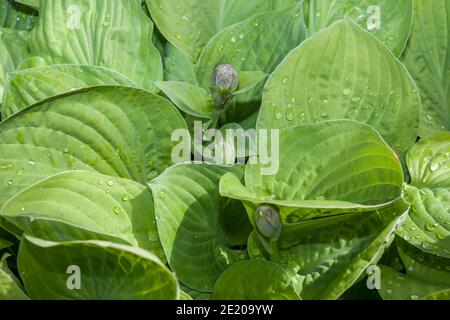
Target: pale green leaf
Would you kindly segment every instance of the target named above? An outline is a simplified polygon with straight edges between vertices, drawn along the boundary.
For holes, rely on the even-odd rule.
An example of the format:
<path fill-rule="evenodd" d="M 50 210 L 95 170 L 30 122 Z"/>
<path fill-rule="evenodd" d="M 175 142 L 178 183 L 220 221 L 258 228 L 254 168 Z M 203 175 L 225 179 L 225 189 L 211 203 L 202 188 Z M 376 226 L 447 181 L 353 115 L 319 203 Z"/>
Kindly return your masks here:
<path fill-rule="evenodd" d="M 271 0 L 254 0 L 250 1 L 232 0 L 211 0 L 207 1 L 201 0 L 148 0 L 146 2 L 152 17 L 161 33 L 177 48 L 186 54 L 192 61 L 196 61 L 203 48 L 213 36 L 225 28 L 241 21 L 256 14 L 265 12 L 271 9 Z"/>
<path fill-rule="evenodd" d="M 15 276 L 10 270 L 7 263 L 7 260 L 9 256 L 8 254 L 4 254 L 0 259 L 0 300 L 29 300 L 28 296 L 24 292 L 22 286 L 19 281 Z"/>
<path fill-rule="evenodd" d="M 450 258 L 450 133 L 446 132 L 441 132 L 421 140 L 416 145 L 410 149 L 407 159 L 408 167 L 411 178 L 411 185 L 406 185 L 404 190 L 405 196 L 411 205 L 411 213 L 403 228 L 400 229 L 398 233 L 402 238 L 415 246 L 427 252 L 438 255 L 442 257 Z"/>
<path fill-rule="evenodd" d="M 260 260 L 250 260 L 236 263 L 223 273 L 214 286 L 214 290 L 212 298 L 216 300 L 300 300 L 294 289 L 293 280 L 287 272 L 283 268 L 276 264 L 268 261 Z"/>
<path fill-rule="evenodd" d="M 186 82 L 170 81 L 158 81 L 154 84 L 171 99 L 171 101 L 181 110 L 193 116 L 204 118 L 209 118 L 213 115 L 215 108 L 210 94 L 205 90 L 203 88 L 197 87 Z"/>
<path fill-rule="evenodd" d="M 50 99 L 19 112 L 0 124 L 0 205 L 21 190 L 46 177 L 66 170 L 93 170 L 103 174 L 130 179 L 144 184 L 156 176 L 172 163 L 171 154 L 175 143 L 171 141 L 171 133 L 177 129 L 186 129 L 185 122 L 174 106 L 161 97 L 133 88 L 111 86 L 93 88 Z"/>
<path fill-rule="evenodd" d="M 3 100 L 3 95 L 8 79 L 8 73 L 13 71 L 17 68 L 20 63 L 27 55 L 27 48 L 26 39 L 27 33 L 23 31 L 19 31 L 0 28 L 0 105 Z"/>
<path fill-rule="evenodd" d="M 169 43 L 165 44 L 164 70 L 164 81 L 177 81 L 188 82 L 192 84 L 197 85 L 196 75 L 193 62 L 185 55 L 179 50 Z"/>
<path fill-rule="evenodd" d="M 39 24 L 30 34 L 29 43 L 31 54 L 42 56 L 50 64 L 76 64 L 100 66 L 111 68 L 123 74 L 144 88 L 150 90 L 157 90 L 152 83 L 156 80 L 162 80 L 163 74 L 161 56 L 152 42 L 153 24 L 141 9 L 141 1 L 104 0 L 62 0 L 58 1 L 48 0 L 41 0 L 40 7 L 41 16 Z"/>
<path fill-rule="evenodd" d="M 420 134 L 426 136 L 435 131 L 450 130 L 450 52 L 449 41 L 450 43 L 450 2 L 447 0 L 413 0 L 414 6 L 414 18 L 413 27 L 410 39 L 404 55 L 404 62 L 419 87 L 422 103 L 421 123 Z"/>
<path fill-rule="evenodd" d="M 164 256 L 159 240 L 157 231 L 151 192 L 144 186 L 134 181 L 106 176 L 94 172 L 84 171 L 70 171 L 55 175 L 40 181 L 11 198 L 3 207 L 0 212 L 1 216 L 29 235 L 51 241 L 106 240 L 140 247 L 149 250 L 164 260 Z"/>
<path fill-rule="evenodd" d="M 352 119 L 367 123 L 377 129 L 390 145 L 395 149 L 402 161 L 408 148 L 415 142 L 419 124 L 420 98 L 415 85 L 405 68 L 384 45 L 349 19 L 336 23 L 307 40 L 289 54 L 271 76 L 267 82 L 263 96 L 263 103 L 257 124 L 257 128 L 281 128 L 323 121 L 329 119 Z"/>
<path fill-rule="evenodd" d="M 144 300 L 177 299 L 179 295 L 179 290 L 177 282 L 174 276 L 167 267 L 160 262 L 158 258 L 149 252 L 139 248 L 101 241 L 79 241 L 55 243 L 31 237 L 25 236 L 21 242 L 18 259 L 19 270 L 27 292 L 32 299 L 47 299 L 126 300 Z M 77 284 L 75 279 L 79 275 L 80 290 L 72 286 Z"/>
<path fill-rule="evenodd" d="M 412 0 L 398 0 L 394 1 L 390 0 L 336 0 L 332 1 L 312 0 L 306 0 L 305 4 L 308 8 L 309 32 L 311 35 L 329 26 L 336 21 L 347 16 L 352 18 L 363 28 L 367 30 L 391 49 L 396 56 L 400 56 L 405 46 L 409 36 L 412 24 L 413 12 Z"/>
<path fill-rule="evenodd" d="M 345 120 L 340 120 L 283 129 L 279 131 L 279 159 L 272 157 L 278 171 L 271 175 L 264 174 L 265 164 L 247 164 L 245 172 L 245 186 L 231 174 L 226 175 L 221 179 L 220 190 L 222 195 L 256 204 L 269 203 L 281 206 L 282 219 L 289 221 L 310 219 L 319 216 L 357 211 L 371 210 L 389 205 L 400 197 L 403 179 L 400 163 L 394 153 L 374 129 L 362 123 Z"/>
<path fill-rule="evenodd" d="M 219 181 L 222 175 L 232 170 L 231 168 L 205 164 L 182 164 L 171 167 L 150 183 L 155 200 L 155 211 L 160 239 L 170 266 L 176 273 L 182 283 L 198 291 L 205 292 L 211 292 L 217 279 L 227 267 L 236 261 L 241 260 L 246 256 L 245 252 L 232 249 L 233 242 L 228 239 L 235 239 L 234 234 L 240 234 L 239 228 L 247 229 L 248 220 L 234 217 L 245 217 L 246 213 L 243 207 L 238 210 L 227 210 L 230 200 L 219 196 Z M 227 224 L 231 225 L 233 221 L 245 221 L 239 225 L 235 224 L 235 228 L 225 228 Z M 230 219 L 229 223 L 224 223 L 226 219 Z M 234 170 L 237 174 L 241 170 Z"/>
<path fill-rule="evenodd" d="M 2 117 L 4 119 L 21 110 L 38 102 L 54 96 L 85 88 L 104 85 L 120 85 L 137 87 L 138 85 L 124 76 L 114 70 L 102 67 L 75 65 L 53 65 L 42 67 L 22 70 L 10 73 L 8 82 L 5 89 L 5 101 L 2 108 Z"/>

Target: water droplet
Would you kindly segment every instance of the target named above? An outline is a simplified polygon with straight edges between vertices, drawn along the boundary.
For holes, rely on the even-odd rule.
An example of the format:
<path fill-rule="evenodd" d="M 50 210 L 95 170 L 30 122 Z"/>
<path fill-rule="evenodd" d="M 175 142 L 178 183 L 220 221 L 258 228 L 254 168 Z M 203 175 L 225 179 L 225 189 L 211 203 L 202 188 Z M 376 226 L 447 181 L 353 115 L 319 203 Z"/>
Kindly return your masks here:
<path fill-rule="evenodd" d="M 237 38 L 233 36 L 233 38 L 232 36 L 230 40 L 233 44 L 234 43 L 238 40 L 235 39 Z"/>
<path fill-rule="evenodd" d="M 8 185 L 12 185 L 13 183 L 12 179 L 11 181 L 10 179 L 7 183 Z"/>
<path fill-rule="evenodd" d="M 109 27 L 110 26 L 110 22 L 108 21 L 104 21 L 103 26 L 105 27 Z"/>
<path fill-rule="evenodd" d="M 35 164 L 36 163 L 32 160 L 29 160 L 28 162 L 30 166 L 34 166 Z"/>
<path fill-rule="evenodd" d="M 18 132 L 16 136 L 17 143 L 18 142 L 22 144 L 25 143 L 25 138 L 22 132 Z"/>
<path fill-rule="evenodd" d="M 286 76 L 282 78 L 282 83 L 284 84 L 288 84 L 289 80 L 290 79 Z"/>
<path fill-rule="evenodd" d="M 290 121 L 294 120 L 295 116 L 291 105 L 289 104 L 286 110 L 286 118 L 289 122 Z"/>
<path fill-rule="evenodd" d="M 87 150 L 87 146 L 85 145 L 81 145 L 81 149 L 83 150 Z"/>
<path fill-rule="evenodd" d="M 419 296 L 415 294 L 414 294 L 412 295 L 411 296 L 411 300 L 418 300 L 419 298 Z"/>
<path fill-rule="evenodd" d="M 122 196 L 122 199 L 124 202 L 129 201 L 129 196 L 126 194 Z"/>
<path fill-rule="evenodd" d="M 240 33 L 239 35 L 239 39 L 244 39 L 245 38 L 245 34 L 244 33 Z"/>
<path fill-rule="evenodd" d="M 182 18 L 184 21 L 189 21 L 189 18 L 187 16 L 183 15 Z"/>
<path fill-rule="evenodd" d="M 22 168 L 17 171 L 17 175 L 20 176 L 24 173 L 24 169 Z"/>
<path fill-rule="evenodd" d="M 105 183 L 101 180 L 98 180 L 97 182 L 99 186 L 100 184 L 100 186 L 104 184 Z"/>
<path fill-rule="evenodd" d="M 115 207 L 114 206 L 113 211 L 115 214 L 120 214 L 121 213 L 121 209 L 119 207 Z"/>
<path fill-rule="evenodd" d="M 20 210 L 21 212 L 25 212 L 25 207 L 21 207 Z"/>
<path fill-rule="evenodd" d="M 357 96 L 355 96 L 352 98 L 352 102 L 357 103 L 361 101 L 361 97 Z"/>
<path fill-rule="evenodd" d="M 283 115 L 281 110 L 279 106 L 274 106 L 274 110 L 275 114 L 273 115 L 275 115 L 275 119 L 278 120 L 282 119 Z"/>
<path fill-rule="evenodd" d="M 393 290 L 389 289 L 388 288 L 385 292 L 389 295 L 391 295 L 393 292 Z"/>
<path fill-rule="evenodd" d="M 150 231 L 148 234 L 148 239 L 153 242 L 158 241 L 159 238 L 157 232 L 153 231 Z"/>
<path fill-rule="evenodd" d="M 343 90 L 344 97 L 345 96 L 350 96 L 352 94 L 352 90 L 347 88 Z"/>
<path fill-rule="evenodd" d="M 430 168 L 431 172 L 436 172 L 440 167 L 439 163 L 435 162 L 431 164 Z"/>
<path fill-rule="evenodd" d="M 108 186 L 113 186 L 114 184 L 115 183 L 111 180 L 110 179 L 107 183 Z"/>

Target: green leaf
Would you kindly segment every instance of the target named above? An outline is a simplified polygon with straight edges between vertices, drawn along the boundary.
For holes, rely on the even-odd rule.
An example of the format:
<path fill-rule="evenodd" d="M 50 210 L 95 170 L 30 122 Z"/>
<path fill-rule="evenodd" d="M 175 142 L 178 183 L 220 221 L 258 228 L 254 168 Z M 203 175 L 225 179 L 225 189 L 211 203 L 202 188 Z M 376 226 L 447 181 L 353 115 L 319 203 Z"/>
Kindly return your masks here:
<path fill-rule="evenodd" d="M 76 64 L 102 66 L 113 69 L 123 74 L 144 88 L 152 91 L 156 90 L 153 81 L 162 79 L 163 75 L 161 58 L 158 51 L 151 41 L 153 30 L 153 24 L 141 9 L 141 1 L 130 1 L 112 0 L 108 1 L 98 0 L 85 1 L 81 0 L 62 0 L 56 2 L 52 0 L 42 0 L 40 4 L 41 19 L 39 24 L 30 34 L 29 43 L 31 54 L 42 56 L 50 64 Z"/>
<path fill-rule="evenodd" d="M 19 270 L 29 296 L 33 299 L 59 299 L 114 300 L 144 300 L 177 299 L 179 295 L 178 284 L 173 274 L 151 253 L 142 249 L 108 242 L 96 241 L 50 242 L 31 237 L 25 236 L 21 242 L 18 259 Z M 79 275 L 80 289 L 77 289 L 77 282 L 75 278 Z"/>
<path fill-rule="evenodd" d="M 0 212 L 1 216 L 29 235 L 52 241 L 99 240 L 111 241 L 143 248 L 156 254 L 161 260 L 165 259 L 158 237 L 151 193 L 145 186 L 130 180 L 109 177 L 94 172 L 82 171 L 72 171 L 61 173 L 40 181 L 11 198 L 3 207 Z"/>
<path fill-rule="evenodd" d="M 300 300 L 295 291 L 292 277 L 282 268 L 278 265 L 269 261 L 259 260 L 250 260 L 236 263 L 223 273 L 214 286 L 214 290 L 212 298 L 216 300 Z"/>
<path fill-rule="evenodd" d="M 13 72 L 9 74 L 9 81 L 5 89 L 5 100 L 2 110 L 2 117 L 4 119 L 21 110 L 38 102 L 54 96 L 85 88 L 104 85 L 118 85 L 139 87 L 135 83 L 119 73 L 111 69 L 100 67 L 76 65 L 54 65 L 29 69 Z"/>
<path fill-rule="evenodd" d="M 246 215 L 244 210 L 231 211 L 227 209 L 230 200 L 219 196 L 219 181 L 222 175 L 232 170 L 231 168 L 205 164 L 180 164 L 169 168 L 149 184 L 154 195 L 155 211 L 160 239 L 170 266 L 176 272 L 177 276 L 182 283 L 197 291 L 206 292 L 212 291 L 215 282 L 225 269 L 236 261 L 241 260 L 246 256 L 245 252 L 231 248 L 234 243 L 227 243 L 227 239 L 234 239 L 240 228 L 247 228 L 247 224 L 239 225 L 235 224 L 234 230 L 225 226 L 224 220 L 230 219 L 230 223 L 242 220 L 233 217 Z M 243 171 L 235 169 L 236 174 Z M 227 231 L 232 233 L 227 235 Z"/>
<path fill-rule="evenodd" d="M 164 81 L 175 81 L 188 82 L 192 84 L 197 85 L 196 75 L 193 62 L 185 55 L 179 50 L 169 43 L 165 44 L 164 70 Z"/>
<path fill-rule="evenodd" d="M 390 300 L 394 299 L 415 300 L 429 296 L 436 292 L 450 289 L 450 268 L 449 259 L 442 258 L 431 254 L 428 254 L 417 248 L 408 244 L 403 240 L 398 240 L 398 250 L 406 270 L 406 274 L 399 273 L 387 267 L 381 267 L 381 289 L 379 292 L 383 299 Z"/>
<path fill-rule="evenodd" d="M 170 81 L 158 81 L 154 84 L 164 92 L 179 109 L 193 116 L 204 118 L 209 118 L 213 115 L 215 108 L 210 95 L 207 91 L 202 88 L 194 86 L 186 82 Z"/>
<path fill-rule="evenodd" d="M 408 167 L 411 177 L 411 184 L 419 188 L 423 187 L 434 188 L 450 188 L 450 132 L 440 132 L 419 141 L 416 145 L 412 147 L 408 153 L 407 161 Z"/>
<path fill-rule="evenodd" d="M 450 289 L 441 291 L 433 293 L 432 293 L 425 297 L 424 300 L 450 300 Z"/>
<path fill-rule="evenodd" d="M 233 95 L 237 95 L 245 93 L 251 90 L 257 86 L 257 85 L 268 77 L 268 74 L 258 71 L 240 71 L 239 74 L 240 79 L 239 83 L 238 90 L 233 93 Z"/>
<path fill-rule="evenodd" d="M 279 131 L 279 160 L 278 169 L 274 175 L 264 175 L 262 164 L 247 164 L 245 172 L 245 187 L 231 174 L 226 175 L 221 179 L 220 190 L 222 195 L 256 204 L 269 203 L 280 206 L 282 219 L 289 221 L 298 221 L 331 214 L 345 213 L 351 211 L 371 210 L 389 205 L 400 197 L 403 181 L 401 166 L 394 153 L 374 129 L 365 124 L 353 121 L 340 120 L 283 129 Z"/>
<path fill-rule="evenodd" d="M 241 0 L 212 0 L 208 1 L 198 0 L 187 0 L 183 1 L 171 0 L 148 0 L 146 2 L 152 17 L 161 33 L 177 48 L 186 54 L 192 61 L 196 61 L 203 48 L 213 36 L 225 28 L 234 24 L 242 21 L 256 14 L 262 13 L 271 9 L 271 1 L 267 0 L 239 1 Z"/>
<path fill-rule="evenodd" d="M 403 228 L 400 229 L 398 233 L 403 239 L 415 246 L 427 252 L 443 257 L 450 258 L 450 133 L 446 132 L 437 133 L 425 139 L 421 140 L 409 151 L 407 159 L 409 172 L 411 177 L 411 185 L 406 185 L 404 190 L 406 198 L 411 203 L 411 213 Z"/>
<path fill-rule="evenodd" d="M 210 40 L 203 51 L 196 68 L 199 84 L 204 88 L 210 87 L 211 76 L 218 63 L 225 59 L 237 70 L 272 72 L 281 61 L 285 55 L 305 39 L 306 33 L 305 26 L 302 14 L 301 6 L 298 4 L 290 8 L 281 10 L 268 12 L 254 16 L 244 21 L 231 26 L 223 30 Z"/>
<path fill-rule="evenodd" d="M 199 300 L 204 301 L 211 300 L 211 293 L 200 292 L 192 289 L 182 284 L 180 284 L 182 291 L 189 295 L 193 300 Z M 180 294 L 181 296 L 181 291 Z"/>
<path fill-rule="evenodd" d="M 414 6 L 414 18 L 413 27 L 410 39 L 404 55 L 404 62 L 419 87 L 422 103 L 421 123 L 420 134 L 426 136 L 435 131 L 450 130 L 450 104 L 449 100 L 450 94 L 450 50 L 449 46 L 450 38 L 450 3 L 446 0 L 435 0 L 431 1 L 423 0 L 413 0 Z"/>
<path fill-rule="evenodd" d="M 307 0 L 309 23 L 309 33 L 312 35 L 334 23 L 334 22 L 347 16 L 355 20 L 360 26 L 368 31 L 385 44 L 396 56 L 400 56 L 405 46 L 409 36 L 412 24 L 413 12 L 412 0 L 401 0 L 397 1 L 387 0 L 339 0 L 335 1 Z M 377 18 L 379 18 L 379 24 L 375 23 Z"/>
<path fill-rule="evenodd" d="M 380 42 L 349 19 L 345 19 L 334 24 L 330 27 L 310 38 L 290 53 L 270 77 L 265 87 L 262 106 L 257 125 L 258 128 L 281 128 L 333 119 L 352 119 L 367 123 L 377 129 L 390 145 L 395 149 L 402 161 L 408 148 L 415 142 L 419 123 L 420 99 L 415 85 L 404 66 Z"/>
<path fill-rule="evenodd" d="M 10 28 L 19 30 L 28 31 L 34 27 L 38 20 L 38 13 L 33 9 L 28 7 L 21 4 L 24 0 L 19 1 L 7 0 L 2 0 L 0 3 L 0 28 Z M 25 0 L 28 1 L 34 1 L 32 0 Z"/>
<path fill-rule="evenodd" d="M 10 270 L 8 266 L 7 261 L 9 254 L 4 254 L 0 259 L 0 300 L 29 300 L 28 296 L 24 292 L 22 287 L 19 281 Z"/>
<path fill-rule="evenodd" d="M 15 0 L 15 2 L 20 3 L 29 7 L 33 8 L 37 10 L 39 9 L 39 4 L 40 0 Z"/>
<path fill-rule="evenodd" d="M 3 248 L 7 248 L 13 245 L 14 244 L 9 241 L 1 238 L 0 239 L 0 250 L 5 249 Z"/>
<path fill-rule="evenodd" d="M 93 88 L 50 99 L 19 112 L 0 124 L 0 206 L 16 193 L 46 177 L 66 170 L 92 170 L 107 175 L 130 179 L 144 184 L 156 176 L 172 163 L 171 154 L 175 143 L 171 141 L 171 133 L 177 129 L 186 129 L 185 122 L 174 106 L 161 97 L 134 88 L 118 87 L 113 86 Z"/>
<path fill-rule="evenodd" d="M 279 243 L 279 263 L 295 275 L 301 289 L 299 295 L 304 299 L 337 299 L 349 288 L 365 275 L 368 267 L 376 263 L 393 240 L 396 230 L 406 218 L 408 206 L 404 201 L 400 200 L 388 208 L 377 210 L 316 219 L 293 224 L 287 224 L 283 226 L 283 231 Z"/>
<path fill-rule="evenodd" d="M 0 104 L 2 103 L 4 90 L 7 82 L 7 77 L 8 73 L 14 71 L 22 60 L 27 56 L 27 48 L 26 39 L 27 33 L 23 31 L 19 31 L 0 28 Z"/>

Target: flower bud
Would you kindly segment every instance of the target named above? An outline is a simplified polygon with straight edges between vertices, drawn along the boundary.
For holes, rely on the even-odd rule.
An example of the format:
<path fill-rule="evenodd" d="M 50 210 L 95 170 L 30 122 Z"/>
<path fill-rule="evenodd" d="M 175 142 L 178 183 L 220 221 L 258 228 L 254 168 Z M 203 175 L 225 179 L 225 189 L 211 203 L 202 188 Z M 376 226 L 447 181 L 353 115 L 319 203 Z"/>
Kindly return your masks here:
<path fill-rule="evenodd" d="M 232 92 L 236 91 L 238 87 L 239 83 L 239 76 L 237 72 L 232 65 L 228 64 L 221 64 L 216 67 L 213 73 L 211 81 L 212 85 L 218 87 L 222 89 L 227 89 Z"/>
<path fill-rule="evenodd" d="M 213 89 L 213 97 L 214 101 L 217 106 L 223 106 L 237 89 L 240 81 L 239 76 L 236 70 L 232 65 L 228 64 L 221 64 L 216 67 L 212 75 L 211 82 Z"/>
<path fill-rule="evenodd" d="M 278 210 L 277 208 L 270 205 L 263 204 L 265 205 L 259 205 L 255 212 L 255 220 L 258 231 L 265 237 L 271 239 L 278 239 L 281 233 L 282 226 Z"/>

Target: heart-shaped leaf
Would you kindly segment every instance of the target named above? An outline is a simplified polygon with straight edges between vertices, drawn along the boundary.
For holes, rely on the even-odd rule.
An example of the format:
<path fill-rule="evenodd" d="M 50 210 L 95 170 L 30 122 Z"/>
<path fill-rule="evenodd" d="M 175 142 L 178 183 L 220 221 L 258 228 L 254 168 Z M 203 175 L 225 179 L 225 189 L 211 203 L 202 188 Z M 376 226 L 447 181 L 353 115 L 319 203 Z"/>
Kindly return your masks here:
<path fill-rule="evenodd" d="M 236 261 L 241 260 L 246 256 L 244 251 L 238 250 L 233 250 L 234 241 L 230 241 L 243 228 L 249 232 L 250 228 L 247 227 L 249 223 L 243 206 L 229 205 L 230 200 L 219 196 L 219 181 L 222 175 L 230 171 L 242 174 L 242 170 L 206 164 L 180 164 L 169 168 L 154 180 L 150 184 L 155 200 L 155 211 L 159 234 L 163 248 L 170 266 L 176 273 L 181 282 L 194 289 L 203 292 L 211 292 L 217 279 L 227 267 Z M 235 228 L 224 227 L 234 223 Z"/>
<path fill-rule="evenodd" d="M 373 125 L 396 151 L 403 161 L 409 147 L 415 142 L 419 124 L 420 98 L 414 82 L 403 65 L 399 62 L 388 49 L 371 35 L 349 19 L 345 19 L 334 24 L 330 27 L 310 38 L 290 53 L 270 77 L 266 85 L 257 128 L 281 128 L 333 119 L 353 119 Z"/>
<path fill-rule="evenodd" d="M 212 298 L 216 300 L 298 300 L 299 298 L 294 289 L 293 279 L 283 268 L 276 264 L 268 261 L 260 260 L 250 260 L 236 263 L 224 272 L 215 284 Z"/>
<path fill-rule="evenodd" d="M 405 185 L 405 191 L 406 199 L 411 203 L 411 213 L 403 228 L 399 230 L 398 234 L 406 241 L 427 252 L 438 255 L 442 257 L 450 258 L 450 133 L 446 132 L 437 133 L 425 139 L 421 140 L 409 151 L 407 159 L 409 172 L 411 177 L 411 185 Z"/>
<path fill-rule="evenodd" d="M 66 170 L 93 170 L 106 175 L 127 178 L 144 184 L 156 176 L 172 163 L 171 157 L 172 149 L 175 143 L 171 141 L 171 133 L 177 129 L 186 129 L 184 120 L 173 105 L 161 97 L 134 88 L 114 87 L 93 88 L 48 100 L 21 111 L 0 124 L 0 205 L 21 190 L 46 177 Z"/>
<path fill-rule="evenodd" d="M 161 260 L 165 259 L 158 237 L 151 193 L 146 187 L 134 181 L 106 176 L 94 172 L 84 171 L 71 171 L 61 173 L 40 181 L 16 195 L 5 204 L 0 212 L 1 216 L 24 232 L 32 236 L 52 241 L 99 240 L 111 241 L 141 247 L 150 251 L 157 255 Z"/>
<path fill-rule="evenodd" d="M 450 3 L 446 0 L 436 0 L 432 1 L 422 0 L 413 0 L 414 6 L 414 21 L 410 39 L 404 55 L 404 62 L 410 72 L 418 85 L 422 102 L 421 124 L 420 133 L 422 136 L 426 136 L 436 131 L 450 130 L 450 105 L 449 101 L 450 93 L 450 50 L 449 46 L 450 38 Z"/>
<path fill-rule="evenodd" d="M 50 242 L 28 236 L 23 237 L 19 251 L 18 262 L 19 270 L 27 292 L 32 299 L 58 299 L 106 300 L 127 299 L 144 300 L 177 299 L 179 294 L 178 284 L 174 276 L 166 266 L 160 262 L 158 258 L 149 252 L 139 248 L 101 241 Z"/>
<path fill-rule="evenodd" d="M 123 74 L 146 89 L 156 91 L 153 81 L 162 79 L 163 74 L 161 57 L 158 51 L 151 41 L 153 30 L 153 24 L 141 9 L 141 1 L 104 0 L 62 0 L 56 2 L 52 0 L 41 0 L 40 5 L 40 20 L 38 26 L 30 33 L 29 44 L 31 54 L 43 57 L 50 64 L 76 64 L 102 66 L 113 69 Z"/>
<path fill-rule="evenodd" d="M 25 108 L 45 99 L 84 88 L 105 85 L 115 85 L 132 86 L 136 87 L 139 86 L 121 74 L 111 69 L 100 67 L 76 65 L 54 65 L 28 69 L 9 73 L 9 80 L 5 89 L 5 101 L 2 108 L 2 117 L 5 119 L 15 113 Z"/>
<path fill-rule="evenodd" d="M 396 1 L 388 0 L 341 0 L 333 1 L 311 0 L 306 0 L 305 5 L 308 7 L 309 33 L 313 34 L 329 26 L 336 21 L 347 16 L 352 18 L 363 28 L 367 30 L 385 44 L 396 56 L 400 56 L 404 48 L 409 37 L 412 23 L 413 13 L 412 0 L 400 0 Z"/>

